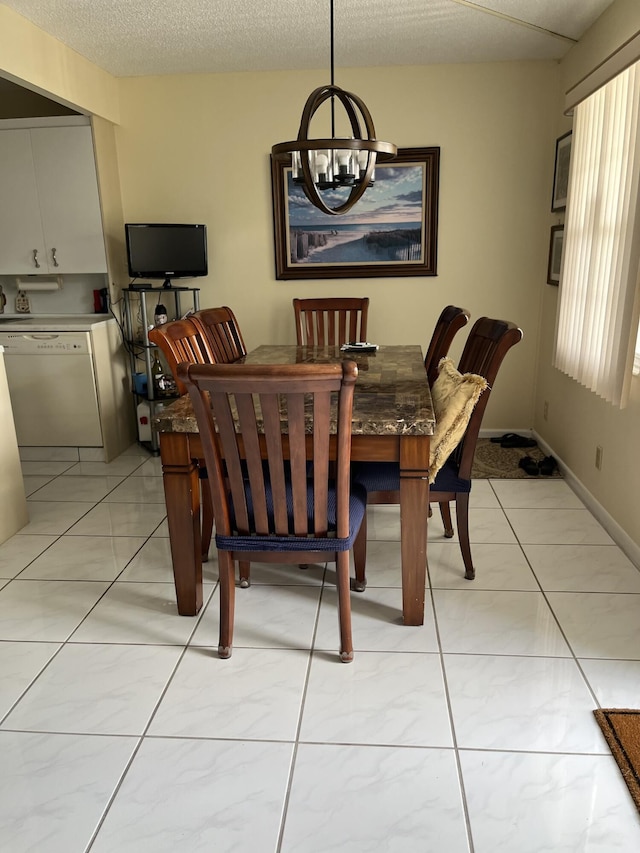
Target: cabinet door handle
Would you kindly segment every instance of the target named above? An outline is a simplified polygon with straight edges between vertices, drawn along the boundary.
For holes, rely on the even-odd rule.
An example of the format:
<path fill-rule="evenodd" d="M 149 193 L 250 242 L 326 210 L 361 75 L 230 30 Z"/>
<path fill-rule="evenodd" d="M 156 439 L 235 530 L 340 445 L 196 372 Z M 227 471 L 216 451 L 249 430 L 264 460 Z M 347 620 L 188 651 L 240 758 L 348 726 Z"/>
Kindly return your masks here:
<path fill-rule="evenodd" d="M 56 257 L 56 248 L 52 248 L 51 252 L 53 264 L 54 268 L 59 266 L 59 264 Z"/>
<path fill-rule="evenodd" d="M 34 264 L 36 268 L 40 268 L 40 264 L 38 260 L 38 249 L 34 249 L 33 252 L 33 258 Z"/>

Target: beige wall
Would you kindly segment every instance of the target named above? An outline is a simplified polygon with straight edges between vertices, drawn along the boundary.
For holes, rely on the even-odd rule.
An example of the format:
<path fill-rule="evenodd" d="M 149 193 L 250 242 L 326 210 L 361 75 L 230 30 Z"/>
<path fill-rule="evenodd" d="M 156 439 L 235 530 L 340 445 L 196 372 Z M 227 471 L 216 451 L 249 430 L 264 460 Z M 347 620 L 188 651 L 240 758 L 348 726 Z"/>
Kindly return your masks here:
<path fill-rule="evenodd" d="M 97 176 L 108 265 L 112 300 L 118 299 L 120 295 L 119 290 L 123 282 L 127 281 L 127 268 L 124 241 L 124 215 L 122 207 L 118 161 L 115 138 L 115 126 L 110 122 L 95 115 L 92 120 L 93 135 L 96 159 Z"/>
<path fill-rule="evenodd" d="M 547 287 L 543 297 L 537 383 L 533 425 L 540 435 L 569 467 L 577 479 L 640 549 L 640 514 L 637 508 L 637 496 L 640 492 L 640 460 L 635 450 L 640 429 L 640 379 L 634 377 L 630 404 L 623 410 L 616 409 L 551 366 L 557 309 L 558 289 Z M 640 4 L 635 0 L 618 0 L 561 63 L 561 84 L 563 93 L 587 74 L 640 29 Z M 571 127 L 570 120 L 563 116 L 561 107 L 556 115 L 558 135 Z M 595 455 L 598 444 L 603 448 L 602 470 L 595 469 Z M 548 421 L 543 420 L 544 401 L 549 403 Z M 550 215 L 549 225 L 564 218 Z"/>
<path fill-rule="evenodd" d="M 425 346 L 438 313 L 448 302 L 467 306 L 474 318 L 486 314 L 510 319 L 522 325 L 526 338 L 508 358 L 486 417 L 486 426 L 523 429 L 531 426 L 539 309 L 546 278 L 547 221 L 553 165 L 558 67 L 553 63 L 496 64 L 338 71 L 337 82 L 363 97 L 374 116 L 378 135 L 403 147 L 438 145 L 442 148 L 438 277 L 283 282 L 275 280 L 269 157 L 271 144 L 295 137 L 303 104 L 311 89 L 325 81 L 323 72 L 176 76 L 120 80 L 121 121 L 116 136 L 125 219 L 133 221 L 201 221 L 209 227 L 210 273 L 201 283 L 203 304 L 229 304 L 236 311 L 249 348 L 263 342 L 294 341 L 292 298 L 297 295 L 368 295 L 371 300 L 369 338 L 380 343 L 420 342 Z"/>

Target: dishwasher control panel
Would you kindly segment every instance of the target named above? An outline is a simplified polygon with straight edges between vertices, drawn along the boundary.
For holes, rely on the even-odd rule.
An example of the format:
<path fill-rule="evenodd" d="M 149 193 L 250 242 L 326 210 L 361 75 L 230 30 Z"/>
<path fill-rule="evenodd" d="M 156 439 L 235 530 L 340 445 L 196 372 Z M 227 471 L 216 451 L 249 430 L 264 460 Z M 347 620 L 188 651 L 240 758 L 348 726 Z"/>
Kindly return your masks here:
<path fill-rule="evenodd" d="M 4 347 L 5 355 L 22 354 L 79 355 L 91 353 L 90 333 L 86 332 L 0 332 L 0 345 Z"/>

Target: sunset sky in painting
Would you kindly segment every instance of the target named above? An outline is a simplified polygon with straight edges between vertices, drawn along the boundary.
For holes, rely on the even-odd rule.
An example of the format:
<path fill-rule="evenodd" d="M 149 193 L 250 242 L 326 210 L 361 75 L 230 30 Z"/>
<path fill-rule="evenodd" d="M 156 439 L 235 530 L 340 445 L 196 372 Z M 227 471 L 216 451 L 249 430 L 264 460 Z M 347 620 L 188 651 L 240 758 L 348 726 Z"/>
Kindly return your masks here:
<path fill-rule="evenodd" d="M 367 189 L 364 195 L 351 211 L 338 217 L 324 214 L 309 203 L 300 187 L 293 184 L 290 178 L 290 173 L 287 169 L 289 221 L 293 226 L 320 226 L 338 220 L 341 225 L 348 225 L 353 223 L 368 224 L 384 223 L 399 225 L 420 222 L 422 218 L 423 188 L 423 180 L 424 170 L 422 166 L 397 164 L 377 166 L 375 183 Z M 338 200 L 346 198 L 347 190 L 333 192 L 325 191 L 322 196 L 330 206 L 334 206 Z"/>

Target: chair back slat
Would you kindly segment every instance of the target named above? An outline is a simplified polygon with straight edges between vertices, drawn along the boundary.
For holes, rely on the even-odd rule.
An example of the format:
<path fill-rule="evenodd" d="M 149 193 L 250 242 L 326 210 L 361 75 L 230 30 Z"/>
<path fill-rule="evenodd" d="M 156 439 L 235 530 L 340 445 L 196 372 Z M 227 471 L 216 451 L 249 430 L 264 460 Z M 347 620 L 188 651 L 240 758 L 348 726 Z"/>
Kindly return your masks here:
<path fill-rule="evenodd" d="M 212 483 L 217 533 L 231 535 L 229 520 L 234 516 L 236 533 L 260 537 L 326 537 L 329 533 L 329 449 L 331 432 L 338 431 L 337 483 L 337 517 L 338 535 L 347 536 L 349 531 L 349 476 L 352 404 L 357 368 L 353 361 L 330 364 L 258 365 L 180 365 L 178 371 L 190 394 L 198 421 L 207 467 L 218 474 Z M 313 435 L 313 464 L 310 482 L 306 440 Z M 338 394 L 337 422 L 331 396 Z M 313 495 L 309 497 L 309 481 Z M 256 541 L 256 551 L 262 548 Z"/>
<path fill-rule="evenodd" d="M 274 523 L 276 531 L 286 533 L 288 529 L 286 494 L 285 460 L 283 450 L 280 408 L 278 397 L 274 395 L 260 395 L 260 404 L 264 427 L 265 442 L 267 453 L 269 477 L 271 485 L 273 500 Z"/>
<path fill-rule="evenodd" d="M 283 426 L 288 436 L 288 447 L 292 450 L 297 450 L 291 472 L 291 479 L 292 487 L 291 491 L 293 520 L 292 532 L 297 536 L 303 536 L 309 533 L 306 483 L 307 475 L 306 436 L 307 422 L 304 393 L 299 391 L 288 395 L 281 403 L 286 422 Z"/>
<path fill-rule="evenodd" d="M 264 475 L 260 461 L 261 451 L 258 424 L 257 401 L 251 392 L 240 391 L 232 395 L 235 405 L 237 420 L 237 432 L 222 443 L 225 451 L 229 443 L 233 447 L 239 447 L 238 435 L 242 435 L 242 453 L 251 490 L 253 513 L 253 529 L 259 535 L 268 535 L 270 528 L 264 484 Z M 245 502 L 245 483 L 238 480 L 230 484 L 234 505 Z M 239 533 L 250 534 L 252 529 L 252 522 L 249 516 L 248 525 L 239 528 Z"/>
<path fill-rule="evenodd" d="M 468 323 L 470 314 L 466 309 L 452 305 L 448 305 L 442 311 L 435 326 L 425 357 L 424 363 L 427 374 L 429 385 L 432 386 L 438 375 L 438 365 L 441 359 L 447 355 L 453 340 L 458 331 Z"/>
<path fill-rule="evenodd" d="M 298 346 L 340 346 L 351 341 L 366 342 L 369 298 L 350 298 L 293 299 L 297 342 Z"/>
<path fill-rule="evenodd" d="M 324 343 L 328 340 L 335 339 L 335 331 L 333 314 L 329 315 L 327 311 L 319 310 L 314 311 L 307 311 L 306 314 L 307 343 Z"/>
<path fill-rule="evenodd" d="M 290 463 L 290 473 L 292 488 L 294 530 L 299 531 L 307 527 L 307 518 L 308 514 L 306 496 L 306 483 L 309 475 L 306 439 L 306 412 L 304 396 L 299 394 L 295 399 L 290 399 L 288 407 L 287 444 Z"/>
<path fill-rule="evenodd" d="M 316 396 L 314 403 L 314 422 L 317 426 L 317 431 L 314 431 L 313 457 L 314 463 L 314 491 L 315 501 L 314 516 L 316 524 L 316 535 L 325 535 L 327 522 L 326 510 L 327 506 L 327 491 L 329 476 L 329 442 L 323 439 L 328 435 L 331 410 L 331 401 L 329 393 L 323 393 Z M 324 508 L 324 515 L 320 514 Z"/>
<path fill-rule="evenodd" d="M 186 394 L 186 388 L 177 375 L 177 365 L 182 362 L 199 363 L 214 363 L 216 359 L 213 352 L 201 331 L 190 319 L 186 318 L 182 320 L 175 320 L 150 330 L 148 335 L 149 341 L 156 345 L 164 354 L 167 364 L 176 382 L 179 394 Z"/>
<path fill-rule="evenodd" d="M 242 462 L 244 455 L 237 439 L 236 426 L 230 398 L 226 393 L 218 393 L 212 387 L 211 392 L 210 406 L 204 394 L 196 401 L 191 394 L 199 426 L 203 408 L 208 414 L 206 431 L 201 432 L 208 473 L 210 463 L 206 450 L 209 441 L 213 441 L 217 448 L 218 440 L 224 448 L 224 468 L 219 453 L 211 456 L 215 461 L 215 470 L 226 471 L 226 479 L 233 494 L 239 497 L 234 503 L 236 524 L 239 528 L 247 530 L 249 526 L 249 515 L 243 488 L 245 471 Z M 230 533 L 230 526 L 225 527 L 224 531 L 220 530 L 214 501 L 214 516 L 216 520 L 216 531 Z M 222 500 L 223 505 L 228 508 L 228 501 Z M 184 367 L 180 364 L 179 371 Z"/>
<path fill-rule="evenodd" d="M 190 315 L 190 319 L 196 324 L 207 341 L 215 357 L 216 363 L 231 363 L 237 361 L 246 355 L 246 349 L 240 329 L 233 311 L 227 305 L 222 307 L 202 309 L 194 314 Z"/>

